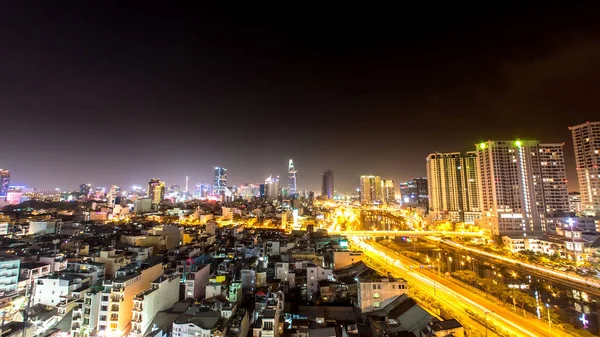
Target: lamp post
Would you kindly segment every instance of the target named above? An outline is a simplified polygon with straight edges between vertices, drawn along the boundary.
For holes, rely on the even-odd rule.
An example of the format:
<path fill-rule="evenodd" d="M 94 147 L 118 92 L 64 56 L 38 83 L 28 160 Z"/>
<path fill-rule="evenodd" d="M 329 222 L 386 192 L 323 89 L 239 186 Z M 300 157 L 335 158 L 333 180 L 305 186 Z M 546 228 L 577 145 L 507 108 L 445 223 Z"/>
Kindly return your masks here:
<path fill-rule="evenodd" d="M 490 312 L 486 310 L 487 311 L 484 311 L 485 330 L 485 336 L 487 337 L 488 335 L 488 329 L 487 318 L 487 314 L 492 313 L 494 313 L 492 312 L 494 311 Z"/>
<path fill-rule="evenodd" d="M 548 323 L 550 335 L 552 335 L 552 328 L 551 321 L 550 310 L 550 306 L 547 302 L 545 305 L 546 305 L 548 317 Z"/>

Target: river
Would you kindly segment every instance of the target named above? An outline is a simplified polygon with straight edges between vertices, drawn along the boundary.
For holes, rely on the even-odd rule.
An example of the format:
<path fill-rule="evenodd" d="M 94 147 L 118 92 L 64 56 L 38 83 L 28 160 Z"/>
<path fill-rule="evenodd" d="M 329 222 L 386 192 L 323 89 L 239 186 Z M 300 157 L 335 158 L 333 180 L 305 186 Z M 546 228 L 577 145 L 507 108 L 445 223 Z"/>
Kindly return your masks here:
<path fill-rule="evenodd" d="M 411 242 L 402 238 L 398 238 L 394 241 L 404 250 L 417 252 L 428 255 L 434 261 L 440 258 L 444 263 L 440 264 L 439 272 L 446 274 L 459 270 L 471 270 L 477 273 L 480 277 L 494 279 L 499 283 L 503 283 L 512 288 L 519 288 L 537 299 L 542 309 L 529 309 L 530 313 L 539 317 L 547 314 L 545 307 L 546 303 L 555 308 L 560 316 L 560 320 L 580 329 L 584 329 L 596 335 L 600 335 L 600 326 L 598 310 L 600 298 L 580 291 L 557 284 L 551 281 L 511 270 L 510 268 L 481 261 L 476 258 L 470 257 L 446 247 L 442 248 L 421 240 Z"/>

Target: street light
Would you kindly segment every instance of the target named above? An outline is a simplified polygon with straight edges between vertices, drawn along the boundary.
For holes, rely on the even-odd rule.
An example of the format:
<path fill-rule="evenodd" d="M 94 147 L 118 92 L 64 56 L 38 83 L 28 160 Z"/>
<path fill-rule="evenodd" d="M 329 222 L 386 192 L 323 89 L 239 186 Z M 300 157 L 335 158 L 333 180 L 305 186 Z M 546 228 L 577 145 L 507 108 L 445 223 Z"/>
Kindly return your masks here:
<path fill-rule="evenodd" d="M 484 310 L 484 317 L 486 333 L 485 334 L 486 337 L 488 336 L 488 331 L 487 318 L 487 314 L 489 313 L 493 313 L 493 311 L 490 311 L 492 312 L 486 310 L 485 312 Z"/>
<path fill-rule="evenodd" d="M 548 323 L 550 335 L 552 335 L 551 317 L 550 314 L 550 306 L 547 302 L 545 305 L 547 309 L 548 319 Z"/>

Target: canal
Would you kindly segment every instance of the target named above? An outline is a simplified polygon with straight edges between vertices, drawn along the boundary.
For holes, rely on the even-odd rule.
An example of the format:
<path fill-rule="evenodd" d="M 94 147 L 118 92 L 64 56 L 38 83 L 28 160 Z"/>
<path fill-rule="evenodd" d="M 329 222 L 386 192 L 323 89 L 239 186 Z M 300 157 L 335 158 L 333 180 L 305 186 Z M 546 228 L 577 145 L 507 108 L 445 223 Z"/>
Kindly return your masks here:
<path fill-rule="evenodd" d="M 403 250 L 427 255 L 439 272 L 445 275 L 461 270 L 469 270 L 475 272 L 479 277 L 493 280 L 494 284 L 503 284 L 513 289 L 518 289 L 531 295 L 539 304 L 538 308 L 529 308 L 528 313 L 540 317 L 547 314 L 546 303 L 558 314 L 561 321 L 570 324 L 578 329 L 583 329 L 595 335 L 600 335 L 600 326 L 598 310 L 599 297 L 541 278 L 513 270 L 508 267 L 481 260 L 449 247 L 444 246 L 441 248 L 424 240 L 412 240 L 404 238 L 396 238 L 393 242 Z M 437 261 L 441 261 L 438 266 Z"/>

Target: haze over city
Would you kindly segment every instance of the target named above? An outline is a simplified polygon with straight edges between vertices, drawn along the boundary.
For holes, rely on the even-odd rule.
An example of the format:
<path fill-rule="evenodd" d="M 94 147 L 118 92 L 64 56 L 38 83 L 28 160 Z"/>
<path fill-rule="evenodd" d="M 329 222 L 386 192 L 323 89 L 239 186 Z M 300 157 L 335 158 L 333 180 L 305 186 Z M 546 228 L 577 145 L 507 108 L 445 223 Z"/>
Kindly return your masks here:
<path fill-rule="evenodd" d="M 321 9 L 317 12 L 307 7 L 272 15 L 268 8 L 253 7 L 233 9 L 210 5 L 145 5 L 71 2 L 61 6 L 43 2 L 4 2 L 0 15 L 3 27 L 0 39 L 6 50 L 0 56 L 0 105 L 4 141 L 10 150 L 2 153 L 0 167 L 11 170 L 13 183 L 41 188 L 73 189 L 87 181 L 97 186 L 144 184 L 149 177 L 159 177 L 168 183 L 181 184 L 186 175 L 196 182 L 210 183 L 214 166 L 228 167 L 231 184 L 263 181 L 269 174 L 284 175 L 288 158 L 295 160 L 301 188 L 318 191 L 321 172 L 329 168 L 336 172 L 336 189 L 343 192 L 355 191 L 361 174 L 376 174 L 400 181 L 425 175 L 424 158 L 433 151 L 471 151 L 476 143 L 490 139 L 534 139 L 546 142 L 565 142 L 569 190 L 577 190 L 569 127 L 597 117 L 599 35 L 593 10 L 582 5 L 540 7 L 527 4 L 504 4 L 472 14 L 472 8 L 406 8 L 400 14 L 378 9 Z"/>

